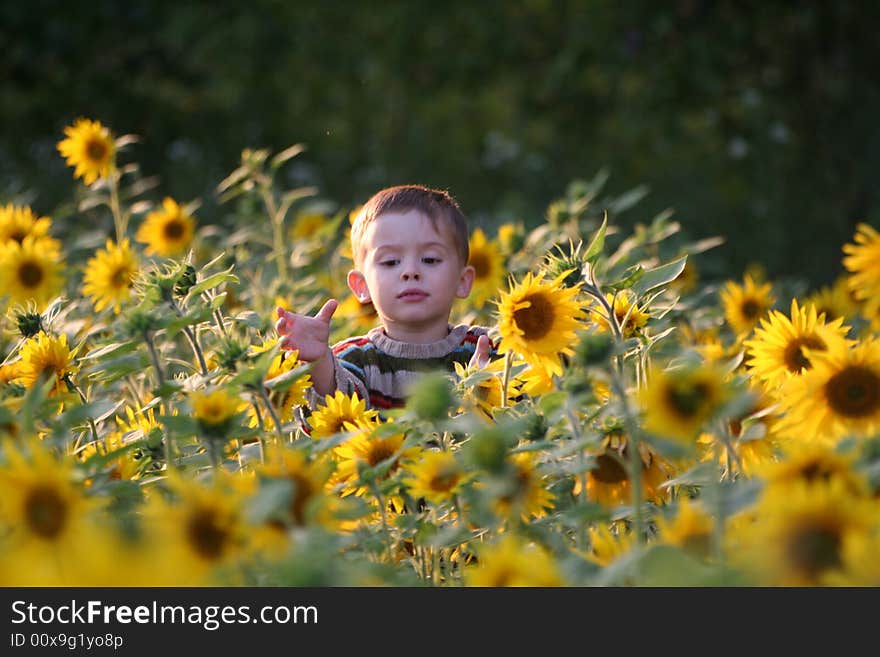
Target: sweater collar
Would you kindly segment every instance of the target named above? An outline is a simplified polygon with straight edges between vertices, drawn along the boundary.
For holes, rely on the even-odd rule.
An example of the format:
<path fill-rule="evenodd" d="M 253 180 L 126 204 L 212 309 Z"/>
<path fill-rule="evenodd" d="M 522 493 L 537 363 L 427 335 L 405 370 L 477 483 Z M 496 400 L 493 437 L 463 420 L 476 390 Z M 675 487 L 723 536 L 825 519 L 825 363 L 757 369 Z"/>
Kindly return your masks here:
<path fill-rule="evenodd" d="M 463 324 L 452 327 L 450 323 L 448 335 L 443 339 L 429 343 L 411 343 L 395 340 L 388 336 L 382 327 L 377 327 L 370 330 L 367 336 L 377 348 L 390 355 L 405 358 L 423 358 L 442 357 L 459 347 L 464 339 L 469 327 Z"/>

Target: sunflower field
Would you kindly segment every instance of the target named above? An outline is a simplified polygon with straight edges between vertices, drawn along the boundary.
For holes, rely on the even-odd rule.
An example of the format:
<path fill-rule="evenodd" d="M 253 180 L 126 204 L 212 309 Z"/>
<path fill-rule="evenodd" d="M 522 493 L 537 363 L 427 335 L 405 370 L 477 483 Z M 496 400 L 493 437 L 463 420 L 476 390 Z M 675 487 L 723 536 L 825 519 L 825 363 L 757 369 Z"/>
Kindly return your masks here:
<path fill-rule="evenodd" d="M 142 175 L 135 159 L 137 136 L 116 134 L 96 120 L 80 119 L 60 134 L 56 152 L 72 168 L 71 221 L 54 221 L 23 202 L 0 205 L 0 303 L 5 313 L 0 346 L 0 586 L 879 586 L 880 565 L 880 232 L 864 222 L 840 251 L 845 275 L 821 290 L 767 278 L 758 267 L 726 282 L 700 280 L 699 254 L 725 245 L 722 235 L 687 242 L 669 210 L 623 231 L 612 220 L 621 213 L 639 211 L 640 189 L 609 197 L 604 174 L 570 183 L 563 197 L 549 202 L 541 224 L 507 223 L 490 233 L 472 228 L 469 261 L 478 274 L 472 293 L 453 310 L 453 321 L 489 326 L 500 356 L 484 368 L 424 375 L 402 409 L 379 413 L 356 396 L 330 395 L 301 423 L 311 376 L 295 351 L 281 351 L 273 326 L 276 306 L 312 313 L 331 297 L 341 300 L 332 325 L 333 342 L 369 331 L 377 315 L 348 293 L 343 275 L 351 266 L 348 224 L 356 209 L 316 203 L 316 188 L 283 188 L 281 171 L 304 149 L 243 150 L 239 166 L 215 186 L 225 224 L 200 223 L 199 204 L 163 196 L 158 181 Z"/>

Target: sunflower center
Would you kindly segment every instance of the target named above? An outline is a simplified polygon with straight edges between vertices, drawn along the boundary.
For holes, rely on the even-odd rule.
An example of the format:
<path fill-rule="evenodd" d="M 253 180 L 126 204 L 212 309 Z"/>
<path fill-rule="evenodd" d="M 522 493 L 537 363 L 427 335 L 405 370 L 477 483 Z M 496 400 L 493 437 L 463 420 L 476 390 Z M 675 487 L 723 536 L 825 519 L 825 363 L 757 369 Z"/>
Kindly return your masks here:
<path fill-rule="evenodd" d="M 850 365 L 831 377 L 825 385 L 826 398 L 833 411 L 839 415 L 855 418 L 860 418 L 870 416 L 880 410 L 880 376 L 875 372 L 867 367 L 859 365 Z"/>
<path fill-rule="evenodd" d="M 380 463 L 393 456 L 395 452 L 392 446 L 384 442 L 379 442 L 371 447 L 367 455 L 367 459 L 366 459 L 370 466 L 375 466 Z"/>
<path fill-rule="evenodd" d="M 106 143 L 102 140 L 98 139 L 90 139 L 86 144 L 85 149 L 87 157 L 94 162 L 102 162 L 106 157 L 108 150 Z"/>
<path fill-rule="evenodd" d="M 306 505 L 313 495 L 313 490 L 311 482 L 301 474 L 297 473 L 290 476 L 289 479 L 293 486 L 293 492 L 291 501 L 289 506 L 289 510 L 295 524 L 300 525 L 304 525 L 306 521 Z"/>
<path fill-rule="evenodd" d="M 744 317 L 749 320 L 755 320 L 761 312 L 761 304 L 759 304 L 757 300 L 749 298 L 743 301 L 741 308 L 741 312 Z"/>
<path fill-rule="evenodd" d="M 703 382 L 691 382 L 686 381 L 670 384 L 666 389 L 666 398 L 672 410 L 681 417 L 692 418 L 698 415 L 704 407 L 710 392 L 708 385 Z"/>
<path fill-rule="evenodd" d="M 44 273 L 43 269 L 38 263 L 31 261 L 25 261 L 19 266 L 18 273 L 18 279 L 24 287 L 31 288 L 37 287 L 42 281 L 44 277 Z"/>
<path fill-rule="evenodd" d="M 593 478 L 604 484 L 618 484 L 627 481 L 628 477 L 626 470 L 617 459 L 607 454 L 601 454 L 596 459 L 596 467 L 593 468 L 590 473 Z"/>
<path fill-rule="evenodd" d="M 802 531 L 792 536 L 789 546 L 788 555 L 795 567 L 800 571 L 814 577 L 828 570 L 840 566 L 841 562 L 840 554 L 841 542 L 839 533 L 832 528 L 826 527 L 805 527 Z"/>
<path fill-rule="evenodd" d="M 163 225 L 163 233 L 166 239 L 172 241 L 179 240 L 183 237 L 185 229 L 182 221 L 173 219 Z"/>
<path fill-rule="evenodd" d="M 682 548 L 691 554 L 702 557 L 710 555 L 711 542 L 711 538 L 710 534 L 703 532 L 695 532 L 684 537 L 682 541 Z"/>
<path fill-rule="evenodd" d="M 483 253 L 472 253 L 470 258 L 469 263 L 475 270 L 475 278 L 479 280 L 488 277 L 491 269 L 488 257 Z"/>
<path fill-rule="evenodd" d="M 818 462 L 814 462 L 807 464 L 801 469 L 800 474 L 803 479 L 810 483 L 817 481 L 826 482 L 830 479 L 832 472 L 826 465 Z"/>
<path fill-rule="evenodd" d="M 816 336 L 803 336 L 794 339 L 789 342 L 785 349 L 783 359 L 788 370 L 793 373 L 798 373 L 803 369 L 809 369 L 811 366 L 809 359 L 803 354 L 802 347 L 815 350 L 823 350 L 827 349 L 826 343 Z"/>
<path fill-rule="evenodd" d="M 523 333 L 524 339 L 528 341 L 537 341 L 547 335 L 551 330 L 554 324 L 555 313 L 552 305 L 545 295 L 538 293 L 527 296 L 524 300 L 530 303 L 529 307 L 519 309 L 514 312 L 513 319 L 517 326 Z"/>
<path fill-rule="evenodd" d="M 120 267 L 114 270 L 110 278 L 111 287 L 118 288 L 129 287 L 130 281 L 130 277 L 129 270 L 125 267 Z"/>
<path fill-rule="evenodd" d="M 51 540 L 57 537 L 65 527 L 69 509 L 65 501 L 54 488 L 46 487 L 38 487 L 30 492 L 25 501 L 25 517 L 27 525 L 31 532 L 44 539 Z"/>
<path fill-rule="evenodd" d="M 450 472 L 439 472 L 430 478 L 428 485 L 430 490 L 435 491 L 449 491 L 453 489 L 458 482 L 460 477 L 458 472 L 452 471 Z"/>
<path fill-rule="evenodd" d="M 220 526 L 215 511 L 208 509 L 202 509 L 193 514 L 189 519 L 186 533 L 190 544 L 200 556 L 208 560 L 215 560 L 223 554 L 224 548 L 229 539 L 229 532 Z"/>

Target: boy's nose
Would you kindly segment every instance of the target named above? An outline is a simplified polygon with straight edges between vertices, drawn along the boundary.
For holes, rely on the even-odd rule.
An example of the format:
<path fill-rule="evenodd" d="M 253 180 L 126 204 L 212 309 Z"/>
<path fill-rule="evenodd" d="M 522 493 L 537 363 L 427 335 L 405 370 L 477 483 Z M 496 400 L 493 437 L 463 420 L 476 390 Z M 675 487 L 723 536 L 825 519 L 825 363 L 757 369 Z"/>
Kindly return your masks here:
<path fill-rule="evenodd" d="M 402 279 L 406 281 L 411 279 L 415 280 L 419 280 L 420 276 L 417 271 L 409 270 L 404 270 L 402 273 Z"/>

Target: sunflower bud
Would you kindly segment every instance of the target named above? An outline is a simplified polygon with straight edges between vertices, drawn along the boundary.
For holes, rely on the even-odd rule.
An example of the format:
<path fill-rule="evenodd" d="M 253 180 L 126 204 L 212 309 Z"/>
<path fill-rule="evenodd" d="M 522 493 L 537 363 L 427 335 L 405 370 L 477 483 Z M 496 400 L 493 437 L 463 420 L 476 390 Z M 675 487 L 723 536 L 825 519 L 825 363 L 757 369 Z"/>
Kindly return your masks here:
<path fill-rule="evenodd" d="M 188 292 L 197 282 L 196 272 L 193 266 L 188 263 L 177 281 L 174 287 L 175 294 L 180 297 L 184 297 Z"/>
<path fill-rule="evenodd" d="M 446 376 L 439 374 L 428 374 L 421 378 L 413 387 L 409 393 L 408 408 L 412 410 L 418 418 L 427 421 L 435 421 L 447 417 L 450 408 L 454 402 L 452 387 L 450 380 Z"/>
<path fill-rule="evenodd" d="M 19 333 L 25 338 L 29 338 L 35 336 L 41 331 L 45 331 L 43 324 L 42 317 L 40 313 L 29 311 L 20 311 L 15 313 L 15 320 Z"/>
<path fill-rule="evenodd" d="M 463 448 L 463 453 L 469 464 L 479 469 L 496 474 L 501 473 L 505 468 L 508 445 L 502 432 L 495 426 L 486 430 L 474 434 L 471 439 L 466 442 Z"/>
<path fill-rule="evenodd" d="M 557 245 L 555 253 L 548 253 L 545 257 L 543 269 L 546 277 L 552 279 L 560 277 L 559 282 L 564 287 L 573 288 L 583 283 L 582 272 L 584 263 L 581 254 L 582 243 L 578 242 L 576 246 L 570 242 L 567 249 Z"/>
<path fill-rule="evenodd" d="M 609 333 L 600 332 L 598 333 L 587 333 L 583 335 L 575 348 L 574 363 L 583 367 L 598 366 L 605 365 L 612 354 L 614 345 L 613 339 Z"/>
<path fill-rule="evenodd" d="M 216 357 L 221 367 L 230 372 L 236 371 L 239 362 L 246 360 L 248 356 L 248 346 L 232 338 L 223 339 L 216 353 Z"/>
<path fill-rule="evenodd" d="M 545 438 L 549 427 L 547 422 L 544 416 L 538 413 L 527 415 L 524 433 L 524 438 L 529 441 L 538 441 Z"/>
<path fill-rule="evenodd" d="M 130 337 L 141 337 L 158 328 L 160 324 L 159 319 L 149 312 L 140 309 L 136 309 L 127 316 L 123 323 L 123 332 Z"/>

